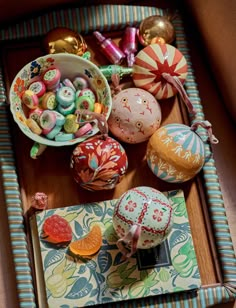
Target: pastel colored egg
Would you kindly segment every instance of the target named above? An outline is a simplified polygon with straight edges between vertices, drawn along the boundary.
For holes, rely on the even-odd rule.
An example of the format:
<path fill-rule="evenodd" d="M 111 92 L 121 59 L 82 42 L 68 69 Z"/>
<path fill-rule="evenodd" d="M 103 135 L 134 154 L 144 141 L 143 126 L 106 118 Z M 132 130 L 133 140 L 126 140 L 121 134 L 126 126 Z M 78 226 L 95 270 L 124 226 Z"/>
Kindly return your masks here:
<path fill-rule="evenodd" d="M 108 136 L 104 139 L 99 136 L 95 136 L 79 144 L 73 151 L 71 159 L 71 168 L 74 179 L 82 188 L 89 190 L 104 190 L 113 189 L 122 179 L 128 167 L 128 160 L 124 148 L 114 139 Z"/>
<path fill-rule="evenodd" d="M 173 209 L 165 195 L 158 190 L 151 187 L 143 186 L 139 186 L 131 189 L 124 193 L 118 200 L 115 206 L 113 217 L 113 226 L 118 236 L 122 241 L 126 242 L 126 239 L 132 228 L 136 226 L 140 228 L 140 231 L 138 236 L 138 240 L 136 244 L 138 249 L 147 249 L 161 244 L 168 236 L 173 226 Z M 125 243 L 132 245 L 133 240 L 131 236 L 129 243 Z"/>
<path fill-rule="evenodd" d="M 153 95 L 146 91 L 142 89 L 136 88 L 129 88 L 119 92 L 118 94 L 113 97 L 112 108 L 111 114 L 108 120 L 109 129 L 116 138 L 124 142 L 131 143 L 138 143 L 146 141 L 159 127 L 161 122 L 161 109 L 159 104 Z"/>
<path fill-rule="evenodd" d="M 204 143 L 197 133 L 194 132 L 190 127 L 183 124 L 169 124 L 159 128 L 148 141 L 146 156 L 148 165 L 154 174 L 159 178 L 167 182 L 181 183 L 191 179 L 200 171 L 204 164 L 205 160 L 205 154 Z"/>

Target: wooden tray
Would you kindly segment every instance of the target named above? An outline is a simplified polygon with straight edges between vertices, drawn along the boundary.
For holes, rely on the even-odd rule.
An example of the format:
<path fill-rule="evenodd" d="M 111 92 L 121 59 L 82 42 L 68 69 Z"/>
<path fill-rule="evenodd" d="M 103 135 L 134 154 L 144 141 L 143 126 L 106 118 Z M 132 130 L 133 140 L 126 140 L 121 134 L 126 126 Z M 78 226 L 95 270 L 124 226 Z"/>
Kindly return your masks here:
<path fill-rule="evenodd" d="M 108 64 L 102 53 L 97 52 L 97 47 L 91 34 L 92 30 L 109 31 L 108 35 L 118 42 L 126 25 L 136 25 L 147 16 L 158 14 L 163 15 L 165 10 L 147 6 L 109 5 L 96 7 L 65 9 L 42 15 L 8 28 L 2 31 L 2 65 L 0 82 L 0 115 L 1 127 L 0 132 L 1 176 L 10 231 L 10 236 L 17 280 L 17 289 L 20 306 L 24 307 L 36 305 L 37 300 L 34 295 L 34 289 L 29 250 L 23 222 L 23 214 L 29 208 L 32 196 L 38 191 L 44 191 L 49 197 L 49 207 L 53 208 L 89 202 L 118 198 L 124 191 L 135 186 L 146 185 L 154 187 L 162 191 L 180 188 L 184 191 L 193 238 L 203 286 L 195 297 L 190 293 L 181 293 L 142 300 L 145 306 L 157 304 L 171 303 L 174 307 L 178 307 L 180 303 L 190 307 L 204 307 L 208 305 L 234 300 L 236 270 L 235 258 L 214 160 L 212 156 L 205 165 L 202 173 L 193 180 L 183 184 L 169 184 L 157 179 L 149 169 L 145 160 L 146 143 L 133 145 L 123 144 L 129 158 L 129 169 L 124 179 L 114 190 L 91 193 L 78 187 L 71 176 L 69 166 L 70 156 L 74 147 L 67 147 L 59 148 L 48 147 L 41 157 L 36 160 L 31 159 L 29 155 L 33 142 L 24 135 L 13 121 L 6 101 L 11 83 L 15 75 L 24 65 L 45 53 L 42 47 L 42 38 L 52 28 L 62 26 L 70 28 L 83 34 L 92 54 L 92 61 L 100 65 Z M 196 120 L 204 120 L 204 114 L 198 92 L 181 18 L 178 16 L 174 21 L 176 32 L 176 46 L 185 56 L 188 62 L 188 78 L 185 84 L 187 92 L 197 111 Z M 185 106 L 176 97 L 161 103 L 163 119 L 161 124 L 174 123 L 183 123 L 190 124 L 192 119 L 188 117 Z M 210 147 L 206 146 L 206 152 L 211 153 Z M 88 22 L 79 22 L 86 19 Z"/>

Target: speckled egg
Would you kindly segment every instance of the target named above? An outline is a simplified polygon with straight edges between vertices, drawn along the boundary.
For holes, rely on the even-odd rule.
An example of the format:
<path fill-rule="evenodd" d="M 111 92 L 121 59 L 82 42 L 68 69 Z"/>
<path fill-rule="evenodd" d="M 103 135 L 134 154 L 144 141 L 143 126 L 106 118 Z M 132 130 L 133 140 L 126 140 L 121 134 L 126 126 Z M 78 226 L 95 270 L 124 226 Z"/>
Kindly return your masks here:
<path fill-rule="evenodd" d="M 120 239 L 118 242 L 118 247 L 121 247 L 121 241 L 131 245 L 135 245 L 135 247 L 131 247 L 131 251 L 135 252 L 134 248 L 147 249 L 156 246 L 165 240 L 172 228 L 173 224 L 173 210 L 166 196 L 159 191 L 151 187 L 145 186 L 139 186 L 131 189 L 124 193 L 118 200 L 115 206 L 113 217 L 113 224 L 116 232 Z"/>
<path fill-rule="evenodd" d="M 153 95 L 146 91 L 142 89 L 136 88 L 129 88 L 121 91 L 113 97 L 112 111 L 108 120 L 109 129 L 115 137 L 121 141 L 128 143 L 140 143 L 145 141 L 159 128 L 161 121 L 161 109 L 159 104 Z"/>
<path fill-rule="evenodd" d="M 128 167 L 128 160 L 124 149 L 119 142 L 110 137 L 95 136 L 79 144 L 73 151 L 70 164 L 73 176 L 76 182 L 85 189 L 90 190 L 104 190 L 113 189 L 122 179 Z"/>
<path fill-rule="evenodd" d="M 195 131 L 191 130 L 191 127 L 181 124 L 170 124 L 163 126 L 156 131 L 149 140 L 147 147 L 146 156 L 148 165 L 154 174 L 159 178 L 167 182 L 182 183 L 192 178 L 200 171 L 204 164 L 205 158 L 205 150 L 203 141 Z"/>

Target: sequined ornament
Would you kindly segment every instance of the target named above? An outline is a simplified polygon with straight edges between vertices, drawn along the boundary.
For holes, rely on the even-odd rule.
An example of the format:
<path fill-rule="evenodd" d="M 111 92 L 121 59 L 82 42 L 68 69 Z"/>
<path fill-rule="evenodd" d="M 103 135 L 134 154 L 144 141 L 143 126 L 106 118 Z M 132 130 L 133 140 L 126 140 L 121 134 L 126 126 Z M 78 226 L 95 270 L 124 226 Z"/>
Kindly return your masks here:
<path fill-rule="evenodd" d="M 148 165 L 155 175 L 162 180 L 172 183 L 179 183 L 187 181 L 193 178 L 202 168 L 205 162 L 206 155 L 205 150 L 205 145 L 203 141 L 196 131 L 199 125 L 206 129 L 208 133 L 210 142 L 213 143 L 218 143 L 218 141 L 212 134 L 211 125 L 207 120 L 202 122 L 197 122 L 190 127 L 183 124 L 169 124 L 161 127 L 150 137 L 147 147 L 146 156 Z"/>
<path fill-rule="evenodd" d="M 81 56 L 85 53 L 87 49 L 87 45 L 83 37 L 78 33 L 70 29 L 61 27 L 60 27 L 53 29 L 47 33 L 43 41 L 44 48 L 48 54 L 64 53 L 68 53 L 75 54 L 79 56 Z"/>
<path fill-rule="evenodd" d="M 146 18 L 142 21 L 139 27 L 138 36 L 140 43 L 144 46 L 150 45 L 150 44 L 154 43 L 154 39 L 157 44 L 158 40 L 159 39 L 160 39 L 159 43 L 166 43 L 170 44 L 174 41 L 175 37 L 175 30 L 173 25 L 170 20 L 166 16 L 154 15 Z"/>

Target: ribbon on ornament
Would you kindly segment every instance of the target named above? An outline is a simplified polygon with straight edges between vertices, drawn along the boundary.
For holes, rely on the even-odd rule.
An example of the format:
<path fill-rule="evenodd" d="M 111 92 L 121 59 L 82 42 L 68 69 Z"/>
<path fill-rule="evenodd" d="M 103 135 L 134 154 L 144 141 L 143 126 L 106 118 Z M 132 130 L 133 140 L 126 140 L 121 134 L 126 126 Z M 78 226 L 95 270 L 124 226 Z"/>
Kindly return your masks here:
<path fill-rule="evenodd" d="M 132 225 L 127 234 L 123 237 L 119 239 L 116 243 L 120 251 L 126 259 L 132 256 L 137 250 L 137 245 L 141 232 L 141 225 L 137 224 L 133 224 L 135 225 Z M 125 246 L 125 244 L 129 244 L 127 245 L 130 246 L 130 252 Z"/>
<path fill-rule="evenodd" d="M 190 129 L 193 131 L 196 131 L 199 126 L 200 126 L 207 130 L 208 137 L 211 144 L 215 144 L 219 143 L 219 141 L 213 134 L 212 129 L 212 125 L 209 121 L 205 120 L 207 121 L 197 121 L 192 124 Z"/>

